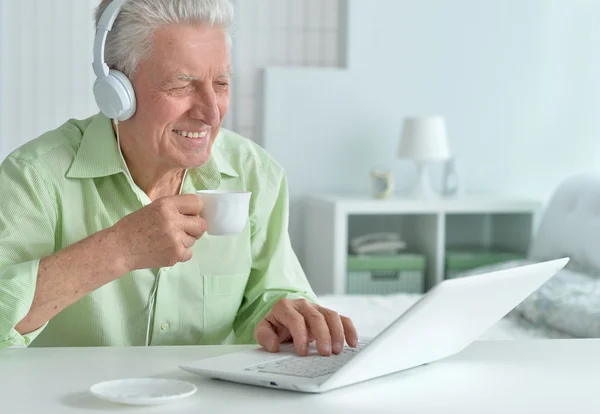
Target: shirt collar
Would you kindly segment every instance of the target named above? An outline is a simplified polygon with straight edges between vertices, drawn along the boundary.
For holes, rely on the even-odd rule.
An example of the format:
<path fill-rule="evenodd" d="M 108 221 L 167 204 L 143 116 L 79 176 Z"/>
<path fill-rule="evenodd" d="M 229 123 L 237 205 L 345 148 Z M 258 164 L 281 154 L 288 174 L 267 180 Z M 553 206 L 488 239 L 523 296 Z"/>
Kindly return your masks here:
<path fill-rule="evenodd" d="M 213 145 L 211 149 L 211 156 L 207 162 L 198 168 L 188 170 L 182 188 L 182 193 L 194 193 L 198 190 L 214 190 L 220 187 L 222 176 L 238 177 L 239 175 L 225 158 L 221 152 L 221 150 L 217 145 Z M 217 136 L 216 140 L 220 139 Z"/>
<path fill-rule="evenodd" d="M 224 151 L 219 145 L 220 138 L 223 133 L 222 129 L 218 135 L 211 149 L 211 158 L 216 164 L 221 175 L 225 175 L 231 177 L 239 177 L 239 174 L 227 160 L 223 151 Z"/>
<path fill-rule="evenodd" d="M 70 178 L 98 178 L 126 172 L 125 166 L 122 160 L 112 125 L 112 120 L 101 113 L 93 117 L 91 122 L 85 130 L 78 150 L 66 176 Z M 197 169 L 188 170 L 188 175 L 196 188 L 215 189 L 219 187 L 222 175 L 233 177 L 239 177 L 238 173 L 226 159 L 218 145 L 213 145 L 209 161 Z M 216 140 L 219 141 L 219 135 Z"/>
<path fill-rule="evenodd" d="M 67 173 L 67 178 L 95 178 L 108 176 L 125 171 L 125 167 L 121 158 L 112 126 L 111 120 L 102 114 L 97 114 L 92 120 L 85 130 L 77 153 Z"/>

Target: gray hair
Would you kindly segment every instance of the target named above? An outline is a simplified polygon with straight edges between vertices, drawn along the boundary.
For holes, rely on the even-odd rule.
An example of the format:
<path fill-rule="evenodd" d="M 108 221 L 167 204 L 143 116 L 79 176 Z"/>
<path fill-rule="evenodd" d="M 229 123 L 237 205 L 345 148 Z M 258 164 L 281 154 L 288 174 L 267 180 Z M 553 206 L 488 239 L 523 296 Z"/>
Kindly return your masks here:
<path fill-rule="evenodd" d="M 150 52 L 152 37 L 153 33 L 162 26 L 179 23 L 203 24 L 223 28 L 228 35 L 230 46 L 231 44 L 231 31 L 233 24 L 234 8 L 229 0 L 128 0 L 123 5 L 108 35 L 105 50 L 105 60 L 107 65 L 120 71 L 131 78 L 140 60 Z M 102 0 L 100 5 L 95 9 L 96 28 L 103 13 L 112 0 Z"/>

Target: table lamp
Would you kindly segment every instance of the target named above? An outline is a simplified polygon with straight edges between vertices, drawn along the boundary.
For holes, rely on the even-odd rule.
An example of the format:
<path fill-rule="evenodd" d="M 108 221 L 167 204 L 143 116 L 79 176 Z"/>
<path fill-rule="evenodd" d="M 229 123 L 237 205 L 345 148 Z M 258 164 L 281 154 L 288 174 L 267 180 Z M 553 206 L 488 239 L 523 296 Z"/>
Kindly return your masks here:
<path fill-rule="evenodd" d="M 431 187 L 427 172 L 428 163 L 446 160 L 451 157 L 444 118 L 440 116 L 429 116 L 427 117 L 418 117 L 406 118 L 404 121 L 400 144 L 398 150 L 398 156 L 401 158 L 407 158 L 413 160 L 418 164 L 419 174 L 418 182 L 412 195 L 418 198 L 431 198 L 436 196 Z"/>

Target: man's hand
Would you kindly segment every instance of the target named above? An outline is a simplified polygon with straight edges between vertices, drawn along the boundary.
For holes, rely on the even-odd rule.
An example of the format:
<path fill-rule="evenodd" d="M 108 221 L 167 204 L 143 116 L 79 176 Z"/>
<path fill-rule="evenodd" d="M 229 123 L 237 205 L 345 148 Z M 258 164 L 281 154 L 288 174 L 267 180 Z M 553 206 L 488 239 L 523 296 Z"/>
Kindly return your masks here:
<path fill-rule="evenodd" d="M 281 343 L 293 341 L 294 347 L 297 353 L 303 356 L 307 355 L 310 341 L 316 340 L 317 349 L 322 356 L 341 353 L 346 341 L 350 347 L 357 347 L 358 338 L 356 330 L 352 322 L 348 317 L 342 316 L 332 310 L 327 309 L 303 299 L 296 300 L 282 299 L 275 304 L 271 310 L 257 325 L 254 332 L 255 338 L 260 345 L 270 352 L 277 352 Z"/>
<path fill-rule="evenodd" d="M 142 268 L 156 268 L 166 266 L 172 266 L 179 262 L 185 262 L 192 258 L 191 246 L 205 233 L 207 227 L 206 222 L 198 215 L 202 212 L 203 204 L 199 197 L 194 194 L 183 194 L 161 198 L 135 212 L 124 217 L 115 224 L 112 229 L 117 235 L 122 253 L 129 271 Z"/>

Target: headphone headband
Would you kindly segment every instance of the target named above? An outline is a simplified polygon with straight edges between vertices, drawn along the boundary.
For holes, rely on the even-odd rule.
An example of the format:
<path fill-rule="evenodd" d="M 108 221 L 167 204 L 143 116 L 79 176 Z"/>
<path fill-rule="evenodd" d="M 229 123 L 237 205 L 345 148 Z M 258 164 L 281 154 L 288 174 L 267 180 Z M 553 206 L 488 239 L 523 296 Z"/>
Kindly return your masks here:
<path fill-rule="evenodd" d="M 93 51 L 94 60 L 92 65 L 95 74 L 99 79 L 106 78 L 109 74 L 109 68 L 105 61 L 105 45 L 108 34 L 112 27 L 123 5 L 128 0 L 113 0 L 106 8 L 98 22 L 94 44 L 94 53 Z"/>

